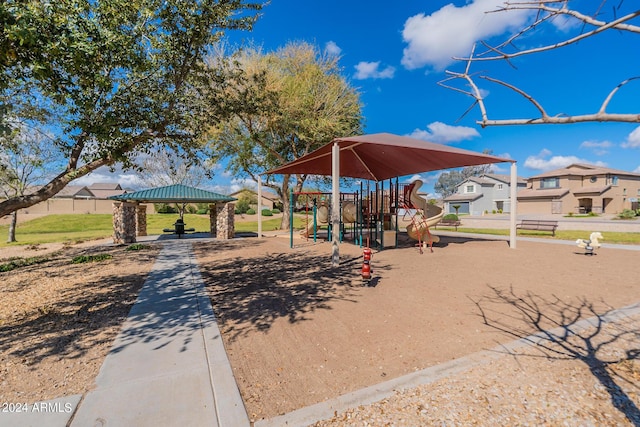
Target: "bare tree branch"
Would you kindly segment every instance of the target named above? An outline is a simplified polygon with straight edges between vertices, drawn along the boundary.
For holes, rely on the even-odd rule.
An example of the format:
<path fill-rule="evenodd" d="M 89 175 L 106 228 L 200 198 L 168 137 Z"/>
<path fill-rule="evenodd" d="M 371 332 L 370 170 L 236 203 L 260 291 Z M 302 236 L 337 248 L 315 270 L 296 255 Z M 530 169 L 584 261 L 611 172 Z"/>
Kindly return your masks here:
<path fill-rule="evenodd" d="M 615 122 L 640 123 L 640 113 L 607 113 L 606 110 L 613 98 L 622 87 L 635 80 L 640 79 L 640 76 L 628 78 L 617 85 L 607 96 L 596 113 L 577 115 L 560 114 L 553 116 L 549 115 L 538 101 L 531 95 L 512 84 L 486 76 L 476 76 L 470 72 L 471 64 L 477 62 L 503 60 L 515 68 L 510 61 L 514 58 L 562 48 L 612 29 L 640 34 L 640 26 L 627 23 L 640 16 L 640 10 L 635 10 L 618 18 L 614 10 L 614 20 L 604 21 L 597 18 L 607 0 L 602 0 L 594 14 L 590 15 L 569 8 L 569 1 L 537 0 L 539 1 L 506 1 L 504 6 L 486 13 L 503 13 L 516 10 L 527 10 L 538 11 L 534 21 L 500 44 L 493 46 L 485 42 L 481 42 L 486 50 L 480 53 L 475 52 L 475 44 L 467 58 L 455 57 L 455 60 L 466 62 L 464 72 L 444 71 L 448 77 L 437 83 L 442 87 L 473 97 L 475 101 L 471 108 L 478 106 L 481 113 L 481 119 L 476 122 L 483 127 L 492 126 L 536 124 L 562 124 L 586 122 Z M 473 80 L 477 77 L 501 85 L 525 98 L 529 102 L 540 112 L 540 117 L 503 119 L 499 120 L 489 119 L 487 109 L 481 92 Z M 533 48 L 509 52 L 509 47 L 514 47 L 515 40 L 560 16 L 570 17 L 582 22 L 584 26 L 596 27 L 590 30 L 562 41 Z M 451 83 L 459 79 L 464 80 L 464 88 L 456 87 Z"/>
<path fill-rule="evenodd" d="M 582 40 L 612 28 L 619 29 L 620 24 L 627 21 L 640 16 L 640 10 L 638 10 L 614 21 L 607 23 L 603 23 L 593 30 L 579 35 L 570 39 L 557 43 L 511 53 L 505 53 L 501 52 L 496 48 L 490 48 L 491 51 L 499 52 L 500 54 L 496 56 L 483 56 L 479 55 L 474 58 L 453 58 L 457 60 L 486 61 L 505 60 L 521 56 L 533 54 L 556 49 L 572 44 L 576 43 Z M 640 27 L 630 26 L 625 26 L 634 28 L 634 32 L 640 32 Z M 541 20 L 532 25 L 535 26 L 543 21 Z"/>

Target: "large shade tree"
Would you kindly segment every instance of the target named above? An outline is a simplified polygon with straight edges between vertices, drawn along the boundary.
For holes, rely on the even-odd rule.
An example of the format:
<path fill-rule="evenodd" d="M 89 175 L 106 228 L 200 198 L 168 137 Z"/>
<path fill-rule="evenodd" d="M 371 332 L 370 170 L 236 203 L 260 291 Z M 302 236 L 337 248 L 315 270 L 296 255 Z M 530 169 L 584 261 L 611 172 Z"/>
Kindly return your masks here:
<path fill-rule="evenodd" d="M 259 174 L 305 155 L 337 137 L 362 133 L 362 117 L 359 93 L 341 73 L 337 57 L 320 52 L 312 45 L 304 42 L 289 44 L 274 52 L 264 53 L 259 49 L 248 49 L 240 53 L 235 65 L 238 77 L 235 87 L 227 87 L 227 99 L 238 104 L 251 106 L 235 113 L 233 118 L 211 129 L 211 144 L 217 160 L 227 159 L 228 169 L 235 174 L 247 176 L 257 181 Z M 301 191 L 307 177 L 306 173 L 278 177 L 268 176 L 263 184 L 275 190 L 282 200 L 284 214 L 281 227 L 289 228 L 289 190 Z M 219 58 L 211 58 L 212 65 L 219 62 Z"/>
<path fill-rule="evenodd" d="M 0 216 L 42 201 L 56 194 L 71 181 L 99 168 L 120 163 L 126 168 L 132 166 L 136 155 L 155 151 L 159 146 L 168 146 L 189 153 L 196 152 L 204 123 L 210 123 L 224 113 L 213 104 L 204 109 L 199 101 L 198 81 L 203 75 L 203 58 L 211 46 L 220 40 L 226 29 L 250 29 L 261 5 L 240 0 L 112 0 L 106 1 L 72 0 L 47 1 L 33 0 L 5 0 L 0 5 L 1 33 L 0 48 L 0 112 L 5 130 L 14 121 L 42 120 L 55 137 L 54 146 L 65 156 L 64 166 L 35 193 L 10 198 L 0 203 Z M 224 80 L 225 76 L 217 72 L 216 78 Z"/>

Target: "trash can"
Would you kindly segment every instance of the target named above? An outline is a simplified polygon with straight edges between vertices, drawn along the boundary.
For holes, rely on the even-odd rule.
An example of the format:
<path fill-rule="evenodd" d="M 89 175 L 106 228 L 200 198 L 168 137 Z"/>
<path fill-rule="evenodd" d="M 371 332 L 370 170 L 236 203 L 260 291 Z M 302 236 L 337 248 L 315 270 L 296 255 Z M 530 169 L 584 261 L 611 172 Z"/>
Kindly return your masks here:
<path fill-rule="evenodd" d="M 183 235 L 185 232 L 185 225 L 183 219 L 178 219 L 174 225 L 175 229 L 175 233 L 179 236 Z"/>

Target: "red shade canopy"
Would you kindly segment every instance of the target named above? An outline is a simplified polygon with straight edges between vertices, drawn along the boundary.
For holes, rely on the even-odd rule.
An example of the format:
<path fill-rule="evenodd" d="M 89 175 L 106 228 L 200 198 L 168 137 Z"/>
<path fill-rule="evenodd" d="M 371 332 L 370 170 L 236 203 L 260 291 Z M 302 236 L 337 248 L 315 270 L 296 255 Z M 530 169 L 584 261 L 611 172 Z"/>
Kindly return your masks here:
<path fill-rule="evenodd" d="M 337 142 L 340 148 L 340 176 L 379 181 L 396 177 L 437 170 L 493 163 L 515 162 L 511 159 L 507 159 L 416 139 L 387 133 L 338 138 L 313 152 L 280 167 L 270 170 L 266 174 L 299 174 L 332 175 L 332 145 Z"/>

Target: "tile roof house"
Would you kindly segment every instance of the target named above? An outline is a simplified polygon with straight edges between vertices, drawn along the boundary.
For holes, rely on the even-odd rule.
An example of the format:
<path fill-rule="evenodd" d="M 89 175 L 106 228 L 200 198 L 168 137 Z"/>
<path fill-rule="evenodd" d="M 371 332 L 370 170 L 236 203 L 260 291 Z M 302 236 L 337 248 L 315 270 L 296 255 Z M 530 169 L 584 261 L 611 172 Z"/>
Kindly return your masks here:
<path fill-rule="evenodd" d="M 274 192 L 263 187 L 262 190 L 262 200 L 261 205 L 262 209 L 267 209 L 271 210 L 275 207 L 281 207 L 282 202 L 279 196 Z M 230 194 L 230 196 L 239 199 L 243 197 L 243 193 L 255 198 L 257 201 L 257 191 L 250 189 L 243 189 Z M 257 208 L 257 205 L 251 207 Z"/>
<path fill-rule="evenodd" d="M 477 177 L 470 177 L 456 186 L 456 193 L 443 199 L 444 203 L 445 212 L 450 213 L 456 213 L 454 206 L 459 206 L 458 213 L 462 213 L 474 215 L 480 215 L 484 212 L 500 211 L 505 213 L 510 212 L 510 192 L 511 184 L 509 175 L 491 174 L 484 174 Z M 519 177 L 517 181 L 517 192 L 526 187 L 526 180 Z"/>
<path fill-rule="evenodd" d="M 128 192 L 122 188 L 120 184 L 116 183 L 95 183 L 88 186 L 72 185 L 68 185 L 55 195 L 54 198 L 66 198 L 89 199 L 107 199 L 112 196 L 120 195 Z"/>
<path fill-rule="evenodd" d="M 552 170 L 529 178 L 527 184 L 527 188 L 518 192 L 518 213 L 551 214 L 586 213 L 618 213 L 625 209 L 637 209 L 640 196 L 640 174 L 604 167 L 586 164 L 575 163 L 561 169 Z"/>
<path fill-rule="evenodd" d="M 88 186 L 89 191 L 93 193 L 95 198 L 102 199 L 107 199 L 110 197 L 120 195 L 128 192 L 122 188 L 120 184 L 116 183 L 95 183 Z"/>

